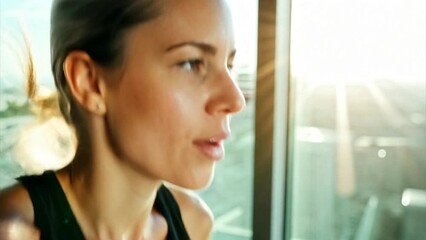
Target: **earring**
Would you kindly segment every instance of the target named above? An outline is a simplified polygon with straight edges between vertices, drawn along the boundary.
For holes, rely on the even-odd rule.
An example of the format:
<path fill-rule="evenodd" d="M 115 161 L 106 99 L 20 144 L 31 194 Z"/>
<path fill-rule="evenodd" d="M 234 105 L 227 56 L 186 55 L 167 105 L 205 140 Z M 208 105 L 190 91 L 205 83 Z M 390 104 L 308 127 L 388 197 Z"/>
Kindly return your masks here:
<path fill-rule="evenodd" d="M 106 109 L 106 106 L 105 106 L 103 101 L 100 99 L 93 99 L 91 110 L 95 113 L 97 114 L 101 114 L 101 115 L 105 113 Z"/>
<path fill-rule="evenodd" d="M 103 103 L 97 102 L 96 101 L 95 108 L 95 112 L 99 114 L 103 114 L 105 110 L 103 105 L 101 104 Z"/>

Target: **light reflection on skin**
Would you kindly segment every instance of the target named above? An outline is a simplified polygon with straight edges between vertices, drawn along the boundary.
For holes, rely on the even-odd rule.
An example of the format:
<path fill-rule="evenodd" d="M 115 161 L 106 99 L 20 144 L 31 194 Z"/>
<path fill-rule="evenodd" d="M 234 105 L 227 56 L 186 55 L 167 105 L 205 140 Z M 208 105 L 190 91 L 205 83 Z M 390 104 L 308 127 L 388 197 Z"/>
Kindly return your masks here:
<path fill-rule="evenodd" d="M 24 240 L 22 239 L 31 240 L 39 240 L 40 238 L 40 232 L 35 227 L 20 220 L 14 219 L 16 220 L 0 220 L 0 239 L 3 240 Z"/>

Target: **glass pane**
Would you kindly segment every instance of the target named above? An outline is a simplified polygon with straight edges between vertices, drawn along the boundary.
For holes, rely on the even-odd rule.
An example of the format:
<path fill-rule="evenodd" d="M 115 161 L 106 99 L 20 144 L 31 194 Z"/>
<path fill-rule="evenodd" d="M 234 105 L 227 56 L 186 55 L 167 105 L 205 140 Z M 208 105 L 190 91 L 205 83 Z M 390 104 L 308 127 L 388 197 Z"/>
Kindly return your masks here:
<path fill-rule="evenodd" d="M 292 135 L 291 164 L 291 193 L 289 199 L 291 216 L 286 228 L 291 230 L 291 239 L 382 239 L 391 240 L 426 239 L 426 160 L 425 156 L 426 138 L 425 113 L 425 0 L 419 0 L 362 0 L 358 1 L 316 0 L 305 0 L 292 2 L 291 66 L 292 70 L 292 109 L 293 122 L 291 126 Z"/>
<path fill-rule="evenodd" d="M 233 16 L 237 53 L 234 65 L 234 71 L 235 77 L 246 98 L 246 107 L 243 111 L 232 118 L 231 125 L 232 136 L 225 143 L 226 154 L 224 159 L 216 165 L 215 177 L 211 185 L 208 189 L 198 192 L 212 209 L 215 216 L 215 222 L 213 239 L 222 240 L 246 240 L 252 238 L 252 193 L 253 171 L 254 139 L 254 107 L 256 67 L 257 45 L 257 0 L 227 0 Z"/>

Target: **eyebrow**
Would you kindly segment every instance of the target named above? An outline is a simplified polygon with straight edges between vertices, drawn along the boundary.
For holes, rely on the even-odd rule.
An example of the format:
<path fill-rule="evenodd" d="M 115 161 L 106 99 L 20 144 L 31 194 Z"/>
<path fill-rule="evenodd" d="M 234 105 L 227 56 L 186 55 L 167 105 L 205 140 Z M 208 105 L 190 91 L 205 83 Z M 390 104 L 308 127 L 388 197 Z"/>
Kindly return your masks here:
<path fill-rule="evenodd" d="M 184 42 L 176 44 L 169 46 L 166 50 L 166 52 L 169 52 L 175 49 L 182 47 L 189 46 L 197 48 L 203 51 L 212 55 L 215 55 L 217 51 L 217 49 L 213 46 L 207 43 L 200 42 L 196 42 L 190 41 L 192 42 Z"/>

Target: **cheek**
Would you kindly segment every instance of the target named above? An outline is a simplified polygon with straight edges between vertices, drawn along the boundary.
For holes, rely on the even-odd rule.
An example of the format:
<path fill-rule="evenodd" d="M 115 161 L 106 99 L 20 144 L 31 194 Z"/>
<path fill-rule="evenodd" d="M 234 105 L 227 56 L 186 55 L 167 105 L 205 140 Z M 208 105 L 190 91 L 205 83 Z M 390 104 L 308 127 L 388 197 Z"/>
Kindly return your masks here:
<path fill-rule="evenodd" d="M 111 134 L 120 153 L 134 157 L 141 153 L 160 154 L 164 155 L 171 154 L 177 154 L 174 148 L 186 143 L 184 139 L 190 139 L 193 131 L 199 119 L 200 109 L 200 99 L 190 92 L 170 86 L 143 86 L 129 86 L 120 93 L 115 96 L 109 116 L 110 120 L 109 122 Z"/>
<path fill-rule="evenodd" d="M 158 132 L 158 139 L 166 141 L 178 141 L 182 142 L 183 140 L 190 139 L 196 130 L 200 119 L 200 99 L 197 99 L 185 92 L 174 90 L 157 96 L 158 97 L 151 107 L 152 114 L 149 115 L 152 117 L 150 124 L 155 130 L 154 134 Z"/>

